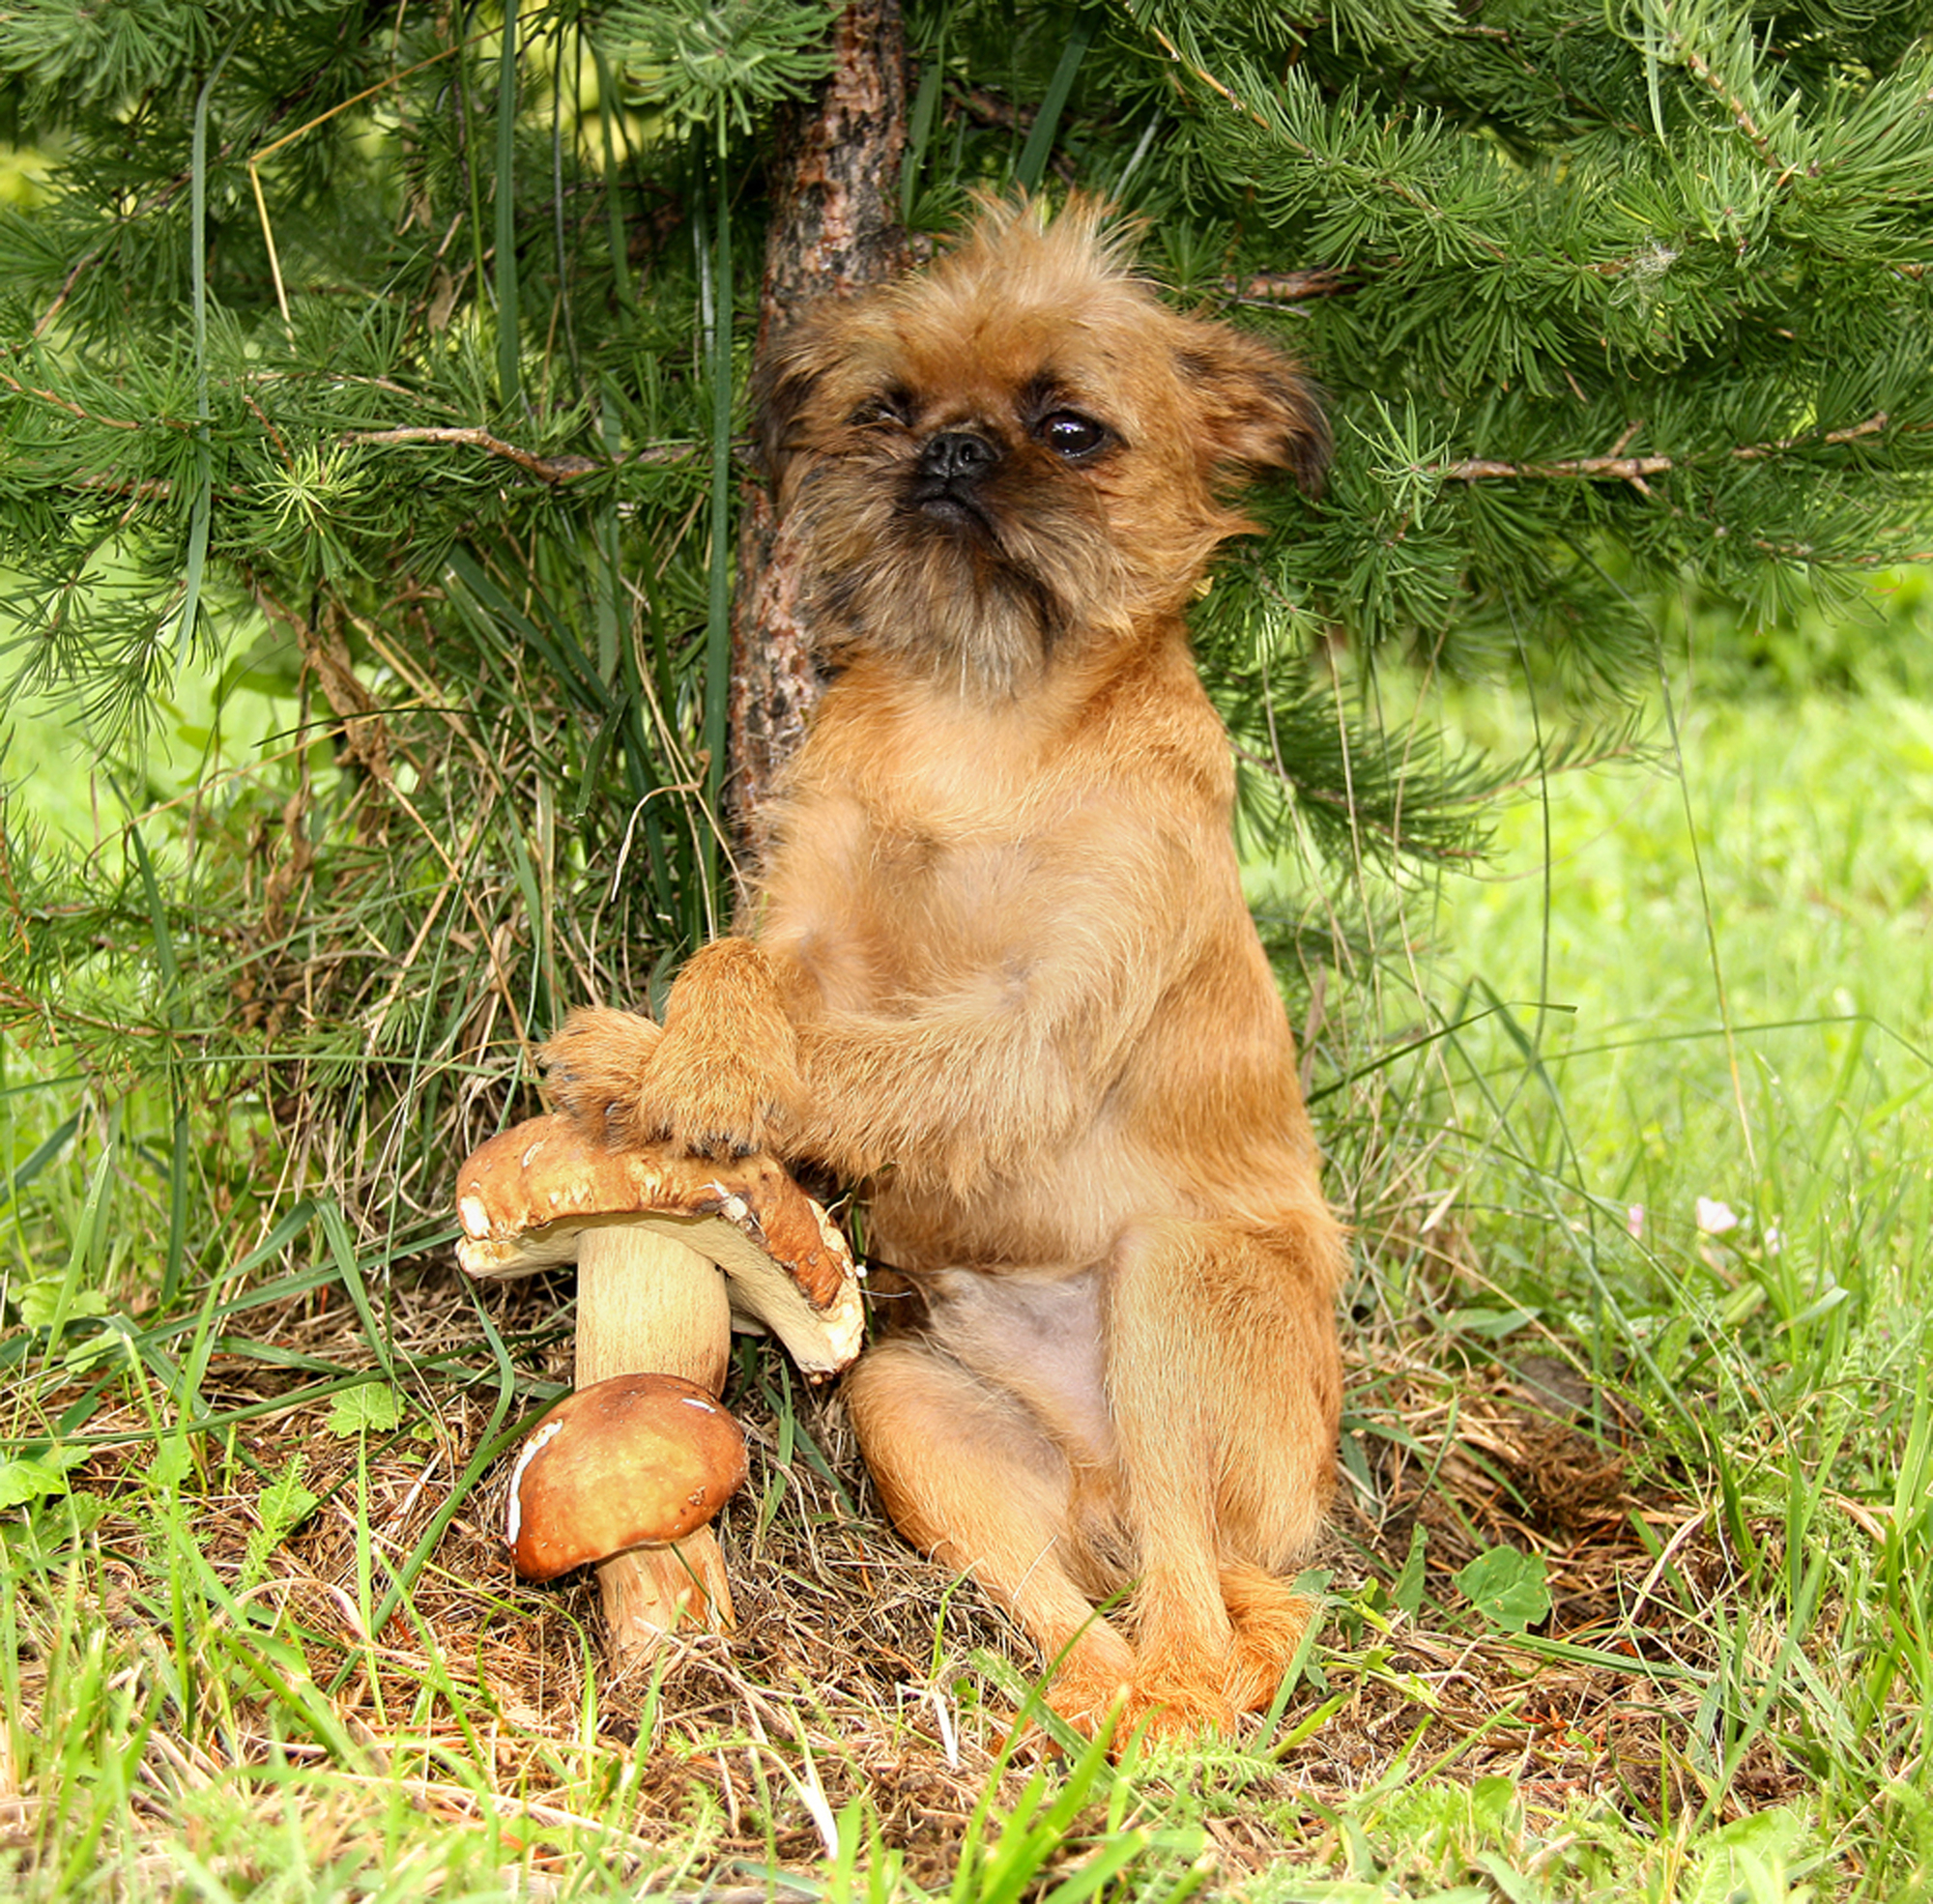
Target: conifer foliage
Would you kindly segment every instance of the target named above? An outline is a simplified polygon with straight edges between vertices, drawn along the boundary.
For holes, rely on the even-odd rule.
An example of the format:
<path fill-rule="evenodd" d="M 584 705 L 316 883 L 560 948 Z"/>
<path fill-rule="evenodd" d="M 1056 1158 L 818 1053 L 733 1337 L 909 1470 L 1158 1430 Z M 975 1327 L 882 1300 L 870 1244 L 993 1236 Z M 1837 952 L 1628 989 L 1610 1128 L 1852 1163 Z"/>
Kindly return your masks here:
<path fill-rule="evenodd" d="M 825 72 L 832 15 L 820 0 L 509 0 L 494 6 L 296 0 L 15 0 L 0 39 L 0 126 L 26 182 L 0 210 L 0 630 L 11 685 L 118 767 L 124 850 L 77 862 L 7 819 L 8 967 L 0 1013 L 168 1076 L 180 1104 L 247 1093 L 338 1180 L 386 1171 L 436 1214 L 452 1123 L 499 1115 L 525 1039 L 587 995 L 643 996 L 725 906 L 716 825 L 730 540 L 772 116 Z M 1231 557 L 1197 619 L 1203 660 L 1252 770 L 1253 820 L 1353 848 L 1456 851 L 1476 780 L 1410 735 L 1389 745 L 1319 661 L 1394 649 L 1452 670 L 1524 664 L 1615 689 L 1651 654 L 1657 600 L 1690 584 L 1769 613 L 1925 550 L 1933 436 L 1933 8 L 1636 0 L 1616 6 L 1348 0 L 1308 13 L 1231 0 L 1129 0 L 1089 8 L 915 0 L 905 213 L 917 243 L 959 219 L 971 188 L 1090 188 L 1147 219 L 1146 264 L 1184 300 L 1279 336 L 1330 391 L 1339 449 L 1326 497 L 1263 499 L 1264 534 Z M 188 663 L 293 697 L 296 711 L 260 768 L 151 811 L 134 741 Z"/>

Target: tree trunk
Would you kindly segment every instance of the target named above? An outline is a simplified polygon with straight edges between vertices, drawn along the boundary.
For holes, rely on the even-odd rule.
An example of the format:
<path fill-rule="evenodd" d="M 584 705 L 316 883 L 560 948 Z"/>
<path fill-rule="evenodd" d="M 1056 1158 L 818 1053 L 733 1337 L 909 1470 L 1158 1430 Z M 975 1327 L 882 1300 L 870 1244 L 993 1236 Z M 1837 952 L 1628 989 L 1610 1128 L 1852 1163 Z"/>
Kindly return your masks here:
<path fill-rule="evenodd" d="M 805 303 L 823 295 L 849 295 L 896 275 L 908 261 L 899 211 L 900 174 L 906 136 L 906 56 L 900 0 L 852 0 L 837 21 L 835 68 L 814 98 L 780 115 L 757 351 L 759 360 Z M 799 562 L 762 484 L 748 494 L 742 517 L 733 634 L 728 820 L 749 864 L 756 866 L 765 843 L 760 816 L 785 764 L 796 749 L 821 686 L 799 605 Z"/>

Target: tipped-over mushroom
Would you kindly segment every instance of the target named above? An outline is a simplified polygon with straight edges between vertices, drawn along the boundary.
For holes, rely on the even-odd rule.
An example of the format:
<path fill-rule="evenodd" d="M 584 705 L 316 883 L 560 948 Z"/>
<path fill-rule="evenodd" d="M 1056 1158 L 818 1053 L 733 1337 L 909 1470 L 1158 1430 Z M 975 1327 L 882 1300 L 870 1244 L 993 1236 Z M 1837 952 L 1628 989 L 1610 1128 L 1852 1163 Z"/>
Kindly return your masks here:
<path fill-rule="evenodd" d="M 678 1242 L 718 1267 L 735 1326 L 774 1334 L 809 1376 L 841 1371 L 858 1353 L 864 1318 L 850 1248 L 821 1207 L 767 1155 L 725 1162 L 696 1157 L 666 1146 L 620 1151 L 608 1150 L 566 1115 L 530 1119 L 500 1134 L 474 1152 L 459 1175 L 458 1209 L 465 1234 L 456 1251 L 463 1268 L 481 1279 L 509 1277 L 582 1258 L 585 1245 L 615 1231 L 647 1232 Z"/>
<path fill-rule="evenodd" d="M 576 1259 L 578 1286 L 574 1381 L 580 1393 L 620 1374 L 659 1373 L 681 1377 L 715 1398 L 724 1384 L 732 1327 L 771 1332 L 809 1376 L 823 1377 L 845 1368 L 859 1351 L 863 1318 L 851 1253 L 824 1213 L 768 1156 L 721 1163 L 663 1147 L 614 1152 L 567 1116 L 552 1115 L 518 1124 L 478 1147 L 458 1173 L 459 1262 L 473 1275 L 493 1280 Z M 598 1565 L 612 1653 L 620 1665 L 641 1659 L 679 1624 L 728 1628 L 733 1616 L 721 1551 L 708 1525 L 661 1544 L 631 1545 Z"/>

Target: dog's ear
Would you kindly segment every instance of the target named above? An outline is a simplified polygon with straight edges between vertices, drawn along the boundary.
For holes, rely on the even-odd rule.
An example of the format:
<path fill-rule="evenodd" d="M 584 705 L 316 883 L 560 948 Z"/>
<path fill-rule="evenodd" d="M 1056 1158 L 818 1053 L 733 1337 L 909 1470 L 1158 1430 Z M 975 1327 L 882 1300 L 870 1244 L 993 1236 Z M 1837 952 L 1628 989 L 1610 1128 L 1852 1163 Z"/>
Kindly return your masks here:
<path fill-rule="evenodd" d="M 1282 470 L 1312 495 L 1319 493 L 1333 446 L 1330 430 L 1317 392 L 1286 357 L 1263 341 L 1220 325 L 1191 322 L 1175 352 L 1176 365 L 1197 408 L 1198 436 L 1218 469 Z"/>
<path fill-rule="evenodd" d="M 802 414 L 835 360 L 836 312 L 813 310 L 792 324 L 767 349 L 752 388 L 755 439 L 765 478 L 776 487 L 792 455 L 798 449 L 797 428 Z"/>

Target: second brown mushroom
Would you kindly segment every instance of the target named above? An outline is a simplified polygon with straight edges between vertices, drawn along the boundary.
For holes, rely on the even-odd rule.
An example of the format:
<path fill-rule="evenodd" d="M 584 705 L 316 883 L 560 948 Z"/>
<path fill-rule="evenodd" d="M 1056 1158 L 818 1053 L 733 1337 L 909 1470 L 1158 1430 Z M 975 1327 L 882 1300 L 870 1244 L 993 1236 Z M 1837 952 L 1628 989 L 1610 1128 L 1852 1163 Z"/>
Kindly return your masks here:
<path fill-rule="evenodd" d="M 577 1392 L 534 1431 L 573 1447 L 573 1460 L 557 1464 L 561 1490 L 544 1488 L 544 1512 L 574 1495 L 584 1501 L 585 1559 L 596 1561 L 614 1663 L 636 1663 L 679 1626 L 727 1629 L 734 1618 L 722 1553 L 708 1523 L 679 1534 L 634 1531 L 658 1524 L 609 1510 L 607 1496 L 641 1491 L 662 1454 L 640 1396 L 613 1379 L 649 1374 L 680 1378 L 714 1403 L 724 1384 L 734 1326 L 775 1334 L 809 1377 L 822 1378 L 846 1367 L 858 1351 L 863 1319 L 852 1257 L 837 1227 L 775 1160 L 759 1156 L 723 1164 L 662 1147 L 613 1152 L 566 1116 L 552 1114 L 509 1128 L 476 1151 L 458 1173 L 459 1262 L 474 1276 L 504 1279 L 574 1259 L 579 1267 L 574 1380 Z M 536 1486 L 551 1464 L 528 1443 L 511 1484 L 512 1543 L 521 1570 L 538 1551 L 529 1534 Z M 551 1533 L 549 1557 L 577 1549 L 577 1534 Z M 687 1485 L 708 1495 L 719 1484 L 693 1471 Z M 591 1552 L 607 1536 L 628 1543 L 613 1552 Z M 710 1500 L 706 1520 L 736 1484 Z M 566 1429 L 551 1426 L 575 1405 Z M 611 1384 L 601 1401 L 587 1392 Z M 579 1563 L 567 1559 L 538 1578 Z"/>

